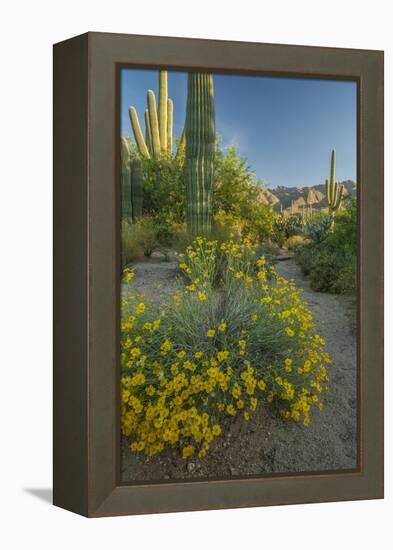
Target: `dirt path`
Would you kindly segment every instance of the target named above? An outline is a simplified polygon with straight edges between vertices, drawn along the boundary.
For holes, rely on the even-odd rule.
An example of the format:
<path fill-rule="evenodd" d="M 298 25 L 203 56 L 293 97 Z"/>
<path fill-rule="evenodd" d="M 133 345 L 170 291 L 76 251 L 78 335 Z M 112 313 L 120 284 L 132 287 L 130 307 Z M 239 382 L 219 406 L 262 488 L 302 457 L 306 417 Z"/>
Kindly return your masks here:
<path fill-rule="evenodd" d="M 153 255 L 153 257 L 134 264 L 133 268 L 135 272 L 135 285 L 141 293 L 145 295 L 148 299 L 162 300 L 167 294 L 173 291 L 176 285 L 176 280 L 180 272 L 178 268 L 178 262 L 174 257 L 165 262 L 162 255 Z"/>
<path fill-rule="evenodd" d="M 357 460 L 356 427 L 357 408 L 356 395 L 356 340 L 347 311 L 347 302 L 346 298 L 313 292 L 292 259 L 277 263 L 277 273 L 288 279 L 293 278 L 298 288 L 303 289 L 303 297 L 311 309 L 321 335 L 326 341 L 328 350 L 334 360 L 330 369 L 331 391 L 325 398 L 325 407 L 323 413 L 316 413 L 310 426 L 306 428 L 298 424 L 285 422 L 274 414 L 267 406 L 261 405 L 250 423 L 238 419 L 223 431 L 224 435 L 213 443 L 208 456 L 204 460 L 195 459 L 189 464 L 179 458 L 176 452 L 168 451 L 158 456 L 150 458 L 132 453 L 128 449 L 129 442 L 123 439 L 122 446 L 121 474 L 123 481 L 205 478 L 223 478 L 277 472 L 294 472 L 351 469 L 356 467 Z M 155 259 L 135 265 L 137 287 L 149 297 L 158 298 L 173 288 L 176 271 L 176 262 L 163 262 Z"/>

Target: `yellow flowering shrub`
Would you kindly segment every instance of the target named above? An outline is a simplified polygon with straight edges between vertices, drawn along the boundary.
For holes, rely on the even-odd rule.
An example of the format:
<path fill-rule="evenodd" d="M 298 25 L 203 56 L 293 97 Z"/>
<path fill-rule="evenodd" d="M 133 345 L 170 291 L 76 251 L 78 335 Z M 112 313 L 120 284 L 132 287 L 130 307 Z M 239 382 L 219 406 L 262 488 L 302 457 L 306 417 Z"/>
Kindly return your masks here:
<path fill-rule="evenodd" d="M 247 238 L 240 243 L 229 241 L 221 244 L 198 237 L 180 260 L 180 268 L 187 277 L 186 286 L 160 303 L 147 303 L 133 290 L 132 273 L 129 269 L 123 275 L 124 287 L 121 305 L 121 413 L 123 434 L 131 439 L 131 451 L 154 455 L 169 447 L 177 446 L 184 460 L 196 454 L 201 458 L 205 456 L 213 440 L 219 436 L 224 428 L 223 420 L 240 416 L 246 421 L 250 420 L 262 400 L 272 405 L 284 419 L 309 425 L 314 411 L 323 408 L 322 397 L 328 386 L 327 366 L 331 361 L 322 338 L 318 334 L 310 312 L 293 283 L 278 276 L 272 267 L 267 267 L 264 257 L 258 257 L 257 249 Z"/>

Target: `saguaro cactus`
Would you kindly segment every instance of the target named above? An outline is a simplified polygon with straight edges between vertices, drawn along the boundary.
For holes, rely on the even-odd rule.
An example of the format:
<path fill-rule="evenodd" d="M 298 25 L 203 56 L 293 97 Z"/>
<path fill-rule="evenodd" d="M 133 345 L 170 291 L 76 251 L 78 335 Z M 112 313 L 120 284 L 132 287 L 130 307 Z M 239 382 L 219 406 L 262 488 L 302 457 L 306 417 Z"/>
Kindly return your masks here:
<path fill-rule="evenodd" d="M 132 211 L 133 219 L 135 219 L 142 216 L 143 196 L 143 184 L 144 178 L 142 164 L 139 158 L 135 157 L 131 163 L 131 187 L 132 207 Z"/>
<path fill-rule="evenodd" d="M 325 183 L 326 195 L 326 199 L 328 204 L 329 210 L 329 214 L 333 215 L 339 210 L 343 196 L 344 186 L 336 182 L 336 153 L 334 149 L 332 151 L 331 159 L 330 180 L 326 179 Z"/>
<path fill-rule="evenodd" d="M 121 139 L 121 147 L 120 151 L 121 159 L 121 218 L 124 219 L 132 218 L 132 209 L 131 186 L 131 176 L 130 157 L 130 153 L 128 143 L 126 139 L 123 136 Z"/>
<path fill-rule="evenodd" d="M 210 231 L 212 222 L 212 199 L 214 168 L 215 140 L 215 117 L 213 79 L 210 73 L 188 73 L 188 90 L 185 129 L 186 153 L 185 167 L 187 207 L 186 211 L 188 228 L 191 234 L 206 234 Z"/>
<path fill-rule="evenodd" d="M 167 151 L 169 158 L 172 154 L 173 142 L 173 102 L 170 98 L 167 101 Z"/>
<path fill-rule="evenodd" d="M 159 83 L 158 110 L 157 109 L 156 98 L 153 90 L 148 90 L 147 95 L 147 101 L 148 107 L 145 112 L 145 121 L 146 133 L 144 138 L 141 130 L 137 112 L 134 106 L 129 107 L 130 120 L 136 143 L 141 157 L 146 158 L 154 157 L 152 158 L 172 157 L 173 135 L 173 102 L 168 97 L 168 80 L 167 71 L 159 71 Z"/>
<path fill-rule="evenodd" d="M 304 226 L 305 225 L 311 221 L 312 221 L 313 217 L 313 207 L 312 205 L 302 206 L 301 218 L 301 222 Z"/>
<path fill-rule="evenodd" d="M 150 154 L 143 136 L 140 125 L 136 109 L 132 105 L 129 109 L 129 113 L 131 124 L 133 130 L 134 136 L 139 152 L 141 156 L 149 158 Z"/>
<path fill-rule="evenodd" d="M 167 152 L 167 129 L 168 111 L 167 113 L 168 105 L 168 79 L 166 71 L 159 71 L 159 102 L 158 109 L 159 131 L 161 149 L 163 153 Z"/>

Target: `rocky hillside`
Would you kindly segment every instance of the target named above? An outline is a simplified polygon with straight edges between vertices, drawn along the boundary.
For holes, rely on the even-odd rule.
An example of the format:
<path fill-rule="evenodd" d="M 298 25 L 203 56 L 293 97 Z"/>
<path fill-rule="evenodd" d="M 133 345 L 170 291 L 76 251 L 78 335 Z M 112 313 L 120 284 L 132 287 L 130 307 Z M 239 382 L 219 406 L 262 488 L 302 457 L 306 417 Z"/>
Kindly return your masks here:
<path fill-rule="evenodd" d="M 279 186 L 273 189 L 268 189 L 264 194 L 264 198 L 267 204 L 272 205 L 275 210 L 285 210 L 289 208 L 300 211 L 303 207 L 312 205 L 316 209 L 323 208 L 327 206 L 325 199 L 325 184 L 310 187 L 293 187 Z M 344 195 L 356 197 L 356 183 L 351 180 L 341 182 L 344 186 Z"/>

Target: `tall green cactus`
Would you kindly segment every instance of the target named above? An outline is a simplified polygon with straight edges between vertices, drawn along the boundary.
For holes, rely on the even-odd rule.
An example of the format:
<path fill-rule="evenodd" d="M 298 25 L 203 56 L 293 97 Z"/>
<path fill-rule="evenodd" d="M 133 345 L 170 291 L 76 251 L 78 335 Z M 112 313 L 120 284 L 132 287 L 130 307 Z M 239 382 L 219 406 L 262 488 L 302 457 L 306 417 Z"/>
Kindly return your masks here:
<path fill-rule="evenodd" d="M 143 184 L 144 180 L 143 169 L 141 160 L 136 156 L 131 163 L 131 187 L 132 209 L 132 214 L 134 220 L 142 216 L 143 198 Z"/>
<path fill-rule="evenodd" d="M 344 186 L 336 182 L 336 153 L 334 149 L 332 151 L 331 159 L 330 180 L 326 179 L 325 183 L 326 195 L 326 199 L 328 204 L 329 210 L 329 214 L 333 216 L 339 210 L 343 196 Z"/>
<path fill-rule="evenodd" d="M 149 115 L 149 111 L 147 108 L 145 111 L 145 129 L 146 127 L 145 136 L 145 141 L 148 151 L 152 151 L 152 139 L 150 121 Z"/>
<path fill-rule="evenodd" d="M 168 111 L 167 113 L 168 105 L 168 77 L 166 71 L 159 71 L 159 100 L 158 111 L 159 127 L 159 131 L 161 150 L 163 154 L 167 154 L 167 131 Z"/>
<path fill-rule="evenodd" d="M 148 107 L 145 112 L 145 125 L 146 129 L 145 138 L 143 137 L 136 109 L 132 105 L 129 109 L 130 120 L 135 140 L 141 157 L 144 158 L 171 158 L 173 153 L 173 102 L 168 97 L 168 78 L 167 71 L 159 71 L 159 83 L 158 110 L 157 109 L 156 98 L 153 90 L 148 90 L 147 95 L 147 101 Z"/>
<path fill-rule="evenodd" d="M 170 98 L 167 101 L 167 151 L 169 158 L 172 154 L 173 142 L 173 102 Z"/>
<path fill-rule="evenodd" d="M 185 129 L 186 153 L 185 167 L 187 207 L 186 212 L 189 232 L 194 235 L 208 234 L 211 229 L 212 221 L 212 200 L 214 169 L 215 141 L 215 117 L 213 79 L 212 74 L 200 73 L 189 73 Z"/>
<path fill-rule="evenodd" d="M 127 219 L 132 218 L 132 208 L 131 185 L 131 176 L 130 157 L 130 153 L 128 143 L 126 139 L 123 136 L 121 139 L 121 148 L 120 152 L 121 158 L 121 219 Z"/>

